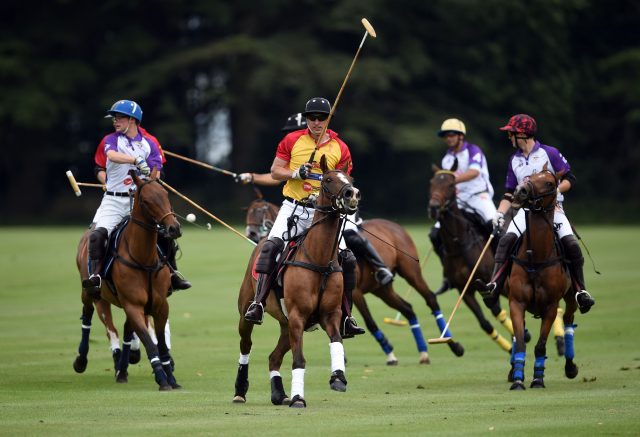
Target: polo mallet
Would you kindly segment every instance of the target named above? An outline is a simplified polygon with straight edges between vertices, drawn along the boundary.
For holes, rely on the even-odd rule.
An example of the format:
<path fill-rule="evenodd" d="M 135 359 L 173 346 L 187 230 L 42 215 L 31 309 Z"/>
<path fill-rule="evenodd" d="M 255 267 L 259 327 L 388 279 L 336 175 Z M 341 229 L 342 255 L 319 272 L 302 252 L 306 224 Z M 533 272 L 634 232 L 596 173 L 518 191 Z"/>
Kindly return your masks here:
<path fill-rule="evenodd" d="M 66 175 L 74 192 L 77 197 L 81 197 L 82 193 L 79 187 L 82 186 L 100 188 L 104 189 L 104 185 L 97 183 L 87 183 L 77 182 L 71 170 L 66 171 Z"/>
<path fill-rule="evenodd" d="M 405 320 L 400 320 L 401 314 L 398 310 L 395 318 L 391 318 L 385 317 L 383 320 L 384 323 L 396 326 L 405 326 L 409 323 Z M 420 265 L 421 272 L 423 270 L 430 256 L 433 251 L 433 245 L 423 259 Z M 411 286 L 408 286 L 407 291 L 402 299 L 406 300 L 411 292 L 412 288 Z"/>
<path fill-rule="evenodd" d="M 177 154 L 163 149 L 163 153 L 168 156 L 174 157 L 196 165 L 227 175 L 234 177 L 237 177 L 237 174 L 233 172 L 211 165 L 206 163 Z"/>
<path fill-rule="evenodd" d="M 464 288 L 459 297 L 445 326 L 445 327 L 442 331 L 441 336 L 437 338 L 428 339 L 428 344 L 435 344 L 448 343 L 452 341 L 452 337 L 444 337 L 450 325 L 452 319 L 457 310 L 458 309 L 463 298 L 480 263 L 482 260 L 486 251 L 490 245 L 495 235 L 492 233 L 487 241 L 466 283 Z"/>
<path fill-rule="evenodd" d="M 369 34 L 375 39 L 377 36 L 375 30 L 366 18 L 362 18 L 361 21 L 365 29 L 364 35 L 350 66 L 340 89 L 332 106 L 326 123 L 316 143 L 315 148 L 307 162 L 312 163 L 315 157 L 315 154 L 319 147 L 321 141 L 325 134 L 339 101 L 343 91 L 349 78 L 366 39 Z"/>
<path fill-rule="evenodd" d="M 193 201 L 176 190 L 164 181 L 160 179 L 157 179 L 160 184 L 202 212 L 218 222 L 231 231 L 254 246 L 258 245 L 257 244 L 238 231 L 202 207 Z"/>

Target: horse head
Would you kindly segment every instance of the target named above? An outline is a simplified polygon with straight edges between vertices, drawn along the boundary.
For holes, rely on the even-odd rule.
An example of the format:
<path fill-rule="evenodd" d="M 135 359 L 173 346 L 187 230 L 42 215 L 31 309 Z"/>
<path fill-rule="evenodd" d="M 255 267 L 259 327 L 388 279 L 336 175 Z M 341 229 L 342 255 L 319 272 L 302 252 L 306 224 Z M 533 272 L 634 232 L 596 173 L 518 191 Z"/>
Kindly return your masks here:
<path fill-rule="evenodd" d="M 527 207 L 532 211 L 549 211 L 554 209 L 556 203 L 557 191 L 559 181 L 557 176 L 547 168 L 546 163 L 541 171 L 532 175 L 524 180 L 521 184 L 516 187 L 513 196 L 512 207 L 517 208 Z"/>
<path fill-rule="evenodd" d="M 323 155 L 320 161 L 320 167 L 323 173 L 321 184 L 321 188 L 317 203 L 318 206 L 325 207 L 330 206 L 333 211 L 345 214 L 354 214 L 358 209 L 361 194 L 359 190 L 352 185 L 352 178 L 346 173 L 348 169 L 348 163 L 344 165 L 342 169 L 329 170 L 327 164 L 326 157 Z"/>
<path fill-rule="evenodd" d="M 276 206 L 260 197 L 251 202 L 251 203 L 247 209 L 246 218 L 246 225 L 245 234 L 248 238 L 256 243 L 258 243 L 260 239 L 267 235 L 273 226 L 278 210 Z"/>
<path fill-rule="evenodd" d="M 134 203 L 134 210 L 132 216 L 139 210 L 142 217 L 142 222 L 152 226 L 155 230 L 158 225 L 163 225 L 166 230 L 167 236 L 173 239 L 181 237 L 181 229 L 170 204 L 168 193 L 161 185 L 158 178 L 158 172 L 155 168 L 149 178 L 145 179 L 139 178 L 133 169 L 129 173 L 137 188 Z M 141 220 L 138 216 L 137 220 Z"/>
<path fill-rule="evenodd" d="M 430 182 L 430 197 L 428 206 L 429 210 L 429 215 L 431 219 L 438 220 L 443 212 L 447 210 L 449 206 L 455 204 L 456 195 L 455 182 L 455 170 L 444 170 L 435 165 L 432 165 L 432 169 L 434 174 Z"/>

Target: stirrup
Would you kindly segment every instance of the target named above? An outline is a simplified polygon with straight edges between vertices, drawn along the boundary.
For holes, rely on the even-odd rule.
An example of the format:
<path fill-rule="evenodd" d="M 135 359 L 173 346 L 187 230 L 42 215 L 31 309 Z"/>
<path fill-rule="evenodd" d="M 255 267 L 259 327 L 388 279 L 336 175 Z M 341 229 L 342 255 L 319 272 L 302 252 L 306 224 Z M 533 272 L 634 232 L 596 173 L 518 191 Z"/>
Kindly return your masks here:
<path fill-rule="evenodd" d="M 257 302 L 253 301 L 248 308 L 244 316 L 244 319 L 249 322 L 254 324 L 261 325 L 263 322 L 264 312 L 264 308 L 262 302 Z"/>
<path fill-rule="evenodd" d="M 386 267 L 382 267 L 377 270 L 374 275 L 377 282 L 382 286 L 388 285 L 388 284 L 392 282 L 394 278 L 392 272 L 387 268 Z"/>
<path fill-rule="evenodd" d="M 342 325 L 341 336 L 343 339 L 352 338 L 357 335 L 360 335 L 366 333 L 365 329 L 357 326 L 357 323 L 354 317 L 348 316 L 344 318 Z"/>
<path fill-rule="evenodd" d="M 589 293 L 585 290 L 580 290 L 575 294 L 575 298 L 577 303 L 579 307 L 580 313 L 583 314 L 587 313 L 595 303 L 595 301 Z"/>
<path fill-rule="evenodd" d="M 100 299 L 101 295 L 102 277 L 98 274 L 92 274 L 89 278 L 82 281 L 82 287 L 86 290 L 90 297 L 96 299 Z"/>
<path fill-rule="evenodd" d="M 192 284 L 187 280 L 176 270 L 171 275 L 171 286 L 173 290 L 185 290 L 191 288 Z"/>
<path fill-rule="evenodd" d="M 497 282 L 488 282 L 483 289 L 478 289 L 479 292 L 484 299 L 487 299 L 493 297 L 497 287 Z"/>

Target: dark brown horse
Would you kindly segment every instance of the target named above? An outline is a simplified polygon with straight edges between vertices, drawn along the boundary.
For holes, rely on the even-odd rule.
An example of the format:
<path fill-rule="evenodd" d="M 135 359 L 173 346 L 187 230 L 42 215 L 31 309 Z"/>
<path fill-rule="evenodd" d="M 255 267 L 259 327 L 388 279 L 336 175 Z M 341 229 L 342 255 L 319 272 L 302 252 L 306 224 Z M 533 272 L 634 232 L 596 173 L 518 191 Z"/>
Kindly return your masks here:
<path fill-rule="evenodd" d="M 429 216 L 433 219 L 440 222 L 440 233 L 444 246 L 445 255 L 443 260 L 444 276 L 448 278 L 452 286 L 461 292 L 465 285 L 473 268 L 477 261 L 486 241 L 473 224 L 461 211 L 457 203 L 454 171 L 443 170 L 433 165 L 434 175 L 430 182 Z M 475 316 L 484 332 L 488 335 L 505 351 L 511 352 L 511 342 L 502 337 L 485 317 L 474 293 L 478 288 L 473 281 L 462 299 Z M 490 281 L 494 260 L 492 252 L 487 251 L 476 272 L 474 278 L 486 283 Z M 496 303 L 490 310 L 495 317 L 503 324 L 510 334 L 513 334 L 513 328 L 504 310 Z"/>
<path fill-rule="evenodd" d="M 558 182 L 556 175 L 546 169 L 546 164 L 542 171 L 533 175 L 515 190 L 512 204 L 516 208 L 524 207 L 526 230 L 517 249 L 508 279 L 505 284 L 509 297 L 510 312 L 515 333 L 515 344 L 512 356 L 512 368 L 509 378 L 512 382 L 511 390 L 523 390 L 526 345 L 524 339 L 524 318 L 526 310 L 541 319 L 540 335 L 535 347 L 534 379 L 531 384 L 531 388 L 544 388 L 544 375 L 547 339 L 557 314 L 559 301 L 564 297 L 566 308 L 563 317 L 565 328 L 565 373 L 568 378 L 575 378 L 579 371 L 573 361 L 574 355 L 573 340 L 574 316 L 577 306 L 573 294 L 569 292 L 571 284 L 569 275 L 563 263 L 563 256 L 556 241 L 553 224 Z"/>
<path fill-rule="evenodd" d="M 343 276 L 337 258 L 339 228 L 341 214 L 353 213 L 357 208 L 360 195 L 358 190 L 352 186 L 350 178 L 341 170 L 328 170 L 324 156 L 319 160 L 323 174 L 320 191 L 316 203 L 313 222 L 308 230 L 300 239 L 294 257 L 287 260 L 287 267 L 282 276 L 283 298 L 286 315 L 277 300 L 276 292 L 270 292 L 264 309 L 280 323 L 280 334 L 277 345 L 269 357 L 269 369 L 271 373 L 272 403 L 280 405 L 288 402 L 290 407 L 305 407 L 304 390 L 305 361 L 302 344 L 303 332 L 313 322 L 319 323 L 330 339 L 331 367 L 330 386 L 332 390 L 346 391 L 346 379 L 344 375 L 344 351 L 339 327 L 342 315 L 341 304 L 343 297 Z M 253 266 L 262 246 L 261 242 L 254 250 L 248 264 L 238 298 L 240 346 L 240 359 L 235 386 L 236 392 L 233 401 L 237 403 L 245 402 L 248 389 L 248 365 L 252 344 L 251 335 L 254 325 L 246 321 L 243 317 L 255 294 L 256 281 L 253 277 Z M 291 399 L 285 394 L 279 370 L 284 356 L 291 349 L 293 357 L 292 368 Z"/>
<path fill-rule="evenodd" d="M 124 309 L 126 316 L 124 328 L 124 345 L 116 371 L 116 382 L 127 382 L 127 369 L 129 361 L 130 342 L 135 331 L 145 348 L 160 390 L 169 390 L 180 387 L 177 383 L 173 374 L 170 355 L 166 344 L 164 332 L 169 310 L 167 299 L 170 282 L 170 273 L 168 267 L 159 258 L 157 249 L 158 225 L 163 225 L 169 238 L 177 238 L 181 235 L 180 226 L 173 213 L 167 192 L 154 172 L 149 180 L 144 181 L 131 172 L 131 176 L 137 187 L 130 221 L 124 229 L 115 253 L 110 280 L 103 280 L 101 296 L 104 301 Z M 83 336 L 74 367 L 76 371 L 86 366 L 88 347 L 88 333 L 83 327 Z M 76 260 L 82 279 L 87 277 L 87 256 L 86 241 L 82 238 Z M 158 345 L 155 345 L 147 329 L 146 314 L 153 316 Z M 89 327 L 92 311 L 87 311 L 88 297 L 83 289 L 83 302 L 85 306 L 83 313 L 83 326 L 87 315 Z M 82 346 L 86 340 L 86 347 Z"/>
<path fill-rule="evenodd" d="M 432 313 L 440 330 L 444 329 L 445 323 L 436 297 L 426 283 L 417 260 L 418 254 L 413 240 L 404 228 L 398 224 L 384 219 L 373 219 L 362 223 L 363 232 L 371 233 L 370 240 L 390 270 L 402 277 L 424 298 Z M 393 346 L 376 323 L 368 307 L 364 294 L 370 292 L 398 311 L 409 321 L 419 354 L 419 362 L 427 364 L 429 360 L 426 343 L 416 315 L 410 303 L 398 295 L 391 284 L 381 288 L 374 277 L 372 269 L 365 260 L 359 258 L 357 287 L 352 291 L 354 304 L 362 315 L 367 328 L 374 337 L 386 355 L 388 365 L 395 365 L 399 362 L 393 351 Z M 268 234 L 278 213 L 279 207 L 259 197 L 249 205 L 246 216 L 246 236 L 256 242 Z M 457 356 L 462 356 L 465 350 L 460 343 L 452 342 L 448 345 Z"/>

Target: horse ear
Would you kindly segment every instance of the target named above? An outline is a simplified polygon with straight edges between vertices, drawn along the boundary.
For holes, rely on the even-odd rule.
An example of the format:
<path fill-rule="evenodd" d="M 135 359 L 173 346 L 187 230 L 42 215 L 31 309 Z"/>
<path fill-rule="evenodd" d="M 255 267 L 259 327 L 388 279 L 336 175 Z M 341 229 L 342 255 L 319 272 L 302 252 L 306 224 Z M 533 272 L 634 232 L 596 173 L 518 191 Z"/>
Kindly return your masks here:
<path fill-rule="evenodd" d="M 349 162 L 345 162 L 343 166 L 339 170 L 346 174 L 348 174 L 349 167 L 351 163 L 351 161 L 347 161 Z"/>
<path fill-rule="evenodd" d="M 543 165 L 542 171 L 547 171 L 548 169 L 548 162 L 549 161 L 545 162 L 544 167 Z"/>
<path fill-rule="evenodd" d="M 264 197 L 260 189 L 254 185 L 253 184 L 253 188 L 256 195 L 256 197 L 258 200 L 262 200 Z"/>
<path fill-rule="evenodd" d="M 132 178 L 135 184 L 135 185 L 139 187 L 141 185 L 141 181 L 139 177 L 137 176 L 136 171 L 136 170 L 131 169 L 130 171 L 129 169 L 129 174 Z"/>
<path fill-rule="evenodd" d="M 435 164 L 433 162 L 431 167 L 434 174 L 435 173 L 436 173 L 442 169 Z"/>
<path fill-rule="evenodd" d="M 323 154 L 320 160 L 320 167 L 322 171 L 323 174 L 327 172 L 329 170 L 327 164 L 326 156 L 324 155 Z"/>
<path fill-rule="evenodd" d="M 457 170 L 458 166 L 458 161 L 457 157 L 456 157 L 452 166 L 449 170 L 453 172 L 455 172 Z"/>
<path fill-rule="evenodd" d="M 159 176 L 159 170 L 154 166 L 151 172 L 150 177 L 152 179 L 157 179 Z"/>

